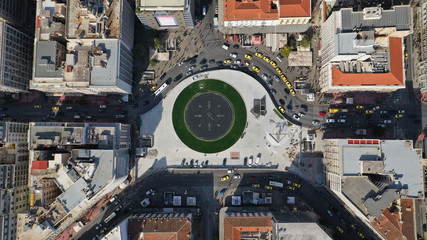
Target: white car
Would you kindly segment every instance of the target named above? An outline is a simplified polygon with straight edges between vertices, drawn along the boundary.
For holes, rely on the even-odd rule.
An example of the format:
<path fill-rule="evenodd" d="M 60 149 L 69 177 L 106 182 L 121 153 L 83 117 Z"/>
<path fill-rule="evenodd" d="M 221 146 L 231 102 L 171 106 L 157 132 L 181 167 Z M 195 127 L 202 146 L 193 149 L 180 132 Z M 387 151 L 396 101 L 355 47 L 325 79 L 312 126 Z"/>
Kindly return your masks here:
<path fill-rule="evenodd" d="M 301 117 L 304 117 L 305 115 L 305 113 L 301 112 L 297 114 Z"/>
<path fill-rule="evenodd" d="M 373 109 L 374 111 L 380 109 L 380 106 L 375 106 Z"/>
<path fill-rule="evenodd" d="M 326 123 L 335 123 L 335 119 L 330 118 L 330 119 L 325 120 L 328 122 Z"/>
<path fill-rule="evenodd" d="M 237 58 L 237 54 L 236 53 L 232 53 L 229 55 L 233 58 Z"/>
<path fill-rule="evenodd" d="M 264 73 L 263 72 L 262 77 L 265 81 L 266 80 L 268 79 L 268 75 Z"/>
<path fill-rule="evenodd" d="M 228 168 L 227 173 L 234 173 L 234 169 L 229 169 Z"/>
<path fill-rule="evenodd" d="M 405 110 L 398 110 L 398 114 L 404 114 L 405 112 Z"/>
<path fill-rule="evenodd" d="M 241 64 L 241 60 L 239 59 L 237 60 L 236 61 L 235 59 L 234 64 Z"/>
<path fill-rule="evenodd" d="M 195 75 L 192 79 L 194 81 L 199 79 L 201 77 L 199 75 Z"/>
<path fill-rule="evenodd" d="M 240 174 L 236 174 L 232 177 L 235 179 L 240 179 L 241 177 L 241 175 Z"/>
<path fill-rule="evenodd" d="M 320 123 L 320 121 L 318 120 L 313 120 L 312 123 L 314 125 L 319 125 Z"/>
<path fill-rule="evenodd" d="M 386 128 L 386 125 L 384 124 L 378 124 L 379 127 Z"/>
<path fill-rule="evenodd" d="M 274 75 L 273 78 L 276 82 L 280 82 L 280 78 L 276 75 Z"/>
<path fill-rule="evenodd" d="M 390 120 L 384 120 L 383 122 L 384 124 L 388 123 L 392 123 L 392 121 Z"/>
<path fill-rule="evenodd" d="M 150 190 L 146 191 L 146 195 L 152 195 L 154 193 L 153 189 L 148 189 Z"/>
<path fill-rule="evenodd" d="M 343 123 L 347 122 L 346 121 L 345 119 L 338 119 L 338 122 Z"/>
<path fill-rule="evenodd" d="M 248 166 L 251 167 L 253 163 L 253 156 L 251 156 L 249 157 Z"/>
<path fill-rule="evenodd" d="M 300 120 L 300 116 L 296 114 L 294 114 L 293 117 L 294 119 L 299 120 Z"/>
<path fill-rule="evenodd" d="M 68 106 L 67 105 L 66 110 L 72 110 L 74 108 L 72 106 Z"/>

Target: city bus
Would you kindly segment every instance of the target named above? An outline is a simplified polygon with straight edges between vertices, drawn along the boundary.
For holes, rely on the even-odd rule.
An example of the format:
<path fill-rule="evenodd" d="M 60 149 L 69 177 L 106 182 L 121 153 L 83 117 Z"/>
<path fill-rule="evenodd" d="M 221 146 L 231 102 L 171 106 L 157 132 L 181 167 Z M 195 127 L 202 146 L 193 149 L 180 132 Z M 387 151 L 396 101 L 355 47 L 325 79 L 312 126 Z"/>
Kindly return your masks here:
<path fill-rule="evenodd" d="M 168 85 L 169 84 L 165 83 L 161 85 L 154 93 L 155 97 L 156 97 L 161 94 Z"/>
<path fill-rule="evenodd" d="M 116 215 L 116 213 L 114 212 L 108 216 L 104 221 L 106 223 L 107 223 L 113 219 Z"/>
<path fill-rule="evenodd" d="M 283 183 L 272 181 L 270 181 L 269 184 L 271 186 L 282 188 L 283 188 Z"/>

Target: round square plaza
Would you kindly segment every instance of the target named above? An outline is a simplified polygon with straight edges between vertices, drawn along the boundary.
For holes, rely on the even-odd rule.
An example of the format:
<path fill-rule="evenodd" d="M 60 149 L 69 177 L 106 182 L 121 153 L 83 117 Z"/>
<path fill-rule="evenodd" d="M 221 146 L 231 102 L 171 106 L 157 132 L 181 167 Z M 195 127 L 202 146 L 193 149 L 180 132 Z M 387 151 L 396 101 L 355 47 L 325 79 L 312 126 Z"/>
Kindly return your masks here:
<path fill-rule="evenodd" d="M 185 111 L 185 118 L 186 124 L 190 132 L 197 138 L 210 141 L 218 139 L 224 136 L 230 129 L 233 124 L 234 118 L 234 112 L 231 105 L 227 99 L 219 93 L 211 92 L 205 92 L 197 95 L 189 102 Z"/>
<path fill-rule="evenodd" d="M 218 80 L 207 79 L 194 82 L 182 90 L 176 99 L 173 107 L 172 116 L 173 126 L 178 137 L 188 147 L 196 151 L 204 153 L 214 153 L 223 151 L 229 148 L 240 139 L 246 125 L 246 121 L 247 117 L 245 104 L 241 96 L 233 87 L 226 83 Z"/>

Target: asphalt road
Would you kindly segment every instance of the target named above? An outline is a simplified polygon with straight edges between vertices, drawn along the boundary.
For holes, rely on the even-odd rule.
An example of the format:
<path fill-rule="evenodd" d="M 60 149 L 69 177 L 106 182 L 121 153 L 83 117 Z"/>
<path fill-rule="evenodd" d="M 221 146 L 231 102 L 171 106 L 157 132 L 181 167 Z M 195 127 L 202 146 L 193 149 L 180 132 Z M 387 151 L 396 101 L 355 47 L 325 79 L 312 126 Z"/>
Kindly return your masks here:
<path fill-rule="evenodd" d="M 158 171 L 139 179 L 117 196 L 120 201 L 118 205 L 112 204 L 106 207 L 103 213 L 82 229 L 74 239 L 91 239 L 101 232 L 101 228 L 111 229 L 129 215 L 139 212 L 142 207 L 138 204 L 146 197 L 145 192 L 150 188 L 155 191 L 155 195 L 150 197 L 153 207 L 163 207 L 163 192 L 172 190 L 179 195 L 197 196 L 197 206 L 201 209 L 203 222 L 202 239 L 210 240 L 218 226 L 218 214 L 220 206 L 230 206 L 230 197 L 234 192 L 238 193 L 251 187 L 254 182 L 262 186 L 268 185 L 269 177 L 286 184 L 287 179 L 302 185 L 295 191 L 277 188 L 273 189 L 273 194 L 280 193 L 296 196 L 297 200 L 302 200 L 308 208 L 320 216 L 337 238 L 346 239 L 360 239 L 356 232 L 360 232 L 368 239 L 376 239 L 375 235 L 357 218 L 351 215 L 339 201 L 324 188 L 311 185 L 292 173 L 276 172 L 265 172 L 261 170 L 237 170 L 242 179 L 233 179 L 232 174 L 228 174 L 232 180 L 224 181 L 219 180 L 222 176 L 227 175 L 226 170 L 208 169 L 193 170 L 175 169 L 170 171 L 164 170 Z M 124 207 L 117 212 L 116 217 L 106 225 L 103 220 L 112 213 L 120 205 Z M 283 207 L 285 199 L 273 198 L 273 203 Z M 253 188 L 253 191 L 266 192 L 269 190 Z M 345 231 L 341 234 L 336 229 L 337 225 Z M 223 195 L 218 192 L 224 188 L 228 191 Z M 99 223 L 103 223 L 104 227 L 97 229 L 95 228 Z M 332 217 L 327 213 L 328 209 L 333 213 Z M 250 177 L 255 177 L 254 181 L 249 180 Z M 351 228 L 351 224 L 355 225 L 355 229 Z"/>

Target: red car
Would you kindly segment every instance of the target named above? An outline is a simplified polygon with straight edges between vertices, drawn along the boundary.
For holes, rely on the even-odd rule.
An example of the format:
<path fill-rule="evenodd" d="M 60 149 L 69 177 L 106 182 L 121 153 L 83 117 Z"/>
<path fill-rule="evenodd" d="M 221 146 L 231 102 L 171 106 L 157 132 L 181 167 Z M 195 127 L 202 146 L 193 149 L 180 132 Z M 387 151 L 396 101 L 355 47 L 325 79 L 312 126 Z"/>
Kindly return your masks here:
<path fill-rule="evenodd" d="M 325 117 L 326 116 L 326 112 L 322 111 L 321 112 L 320 110 L 319 115 Z"/>
<path fill-rule="evenodd" d="M 120 110 L 121 108 L 120 107 L 116 107 L 115 110 Z"/>
<path fill-rule="evenodd" d="M 243 64 L 248 67 L 250 64 L 249 62 L 245 60 L 244 62 L 243 60 Z"/>
<path fill-rule="evenodd" d="M 250 179 L 250 180 L 254 181 L 252 180 L 255 180 L 255 177 L 253 176 L 251 176 Z"/>

